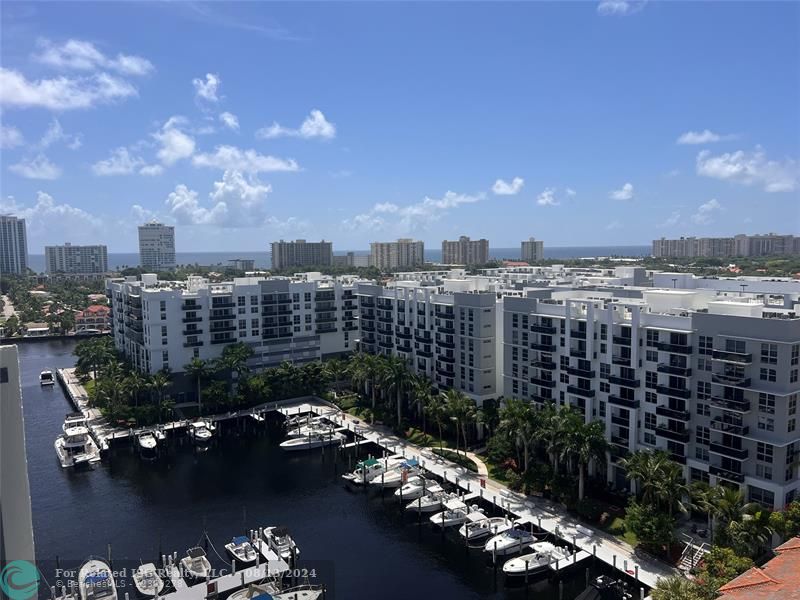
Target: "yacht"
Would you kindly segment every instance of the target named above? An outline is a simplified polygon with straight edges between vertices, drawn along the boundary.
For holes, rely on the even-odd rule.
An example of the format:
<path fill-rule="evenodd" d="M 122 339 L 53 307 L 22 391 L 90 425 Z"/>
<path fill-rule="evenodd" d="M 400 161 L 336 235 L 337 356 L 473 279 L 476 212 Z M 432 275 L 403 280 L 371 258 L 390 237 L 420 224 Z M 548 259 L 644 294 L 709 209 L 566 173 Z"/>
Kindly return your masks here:
<path fill-rule="evenodd" d="M 80 568 L 78 574 L 78 584 L 81 600 L 117 600 L 117 592 L 111 569 L 105 561 L 98 559 L 88 559 Z"/>
<path fill-rule="evenodd" d="M 243 566 L 255 563 L 257 556 L 256 551 L 246 536 L 237 536 L 232 539 L 232 541 L 224 546 L 228 553 L 235 559 L 238 564 Z"/>
<path fill-rule="evenodd" d="M 442 491 L 430 492 L 423 496 L 413 501 L 406 506 L 406 510 L 424 513 L 435 512 L 440 510 L 444 502 L 452 498 L 458 498 L 457 494 L 445 492 L 443 489 Z"/>
<path fill-rule="evenodd" d="M 266 600 L 270 599 L 279 600 L 317 600 L 323 597 L 323 587 L 316 585 L 301 585 L 294 587 L 282 589 L 280 581 L 271 581 L 257 584 L 253 584 L 228 596 L 228 600 Z"/>
<path fill-rule="evenodd" d="M 427 494 L 444 490 L 438 483 L 433 480 L 429 480 L 421 475 L 417 475 L 409 478 L 406 483 L 394 492 L 395 496 L 404 500 L 415 500 Z"/>
<path fill-rule="evenodd" d="M 63 433 L 55 440 L 54 447 L 62 468 L 90 465 L 101 460 L 100 451 L 89 430 L 86 417 L 81 413 L 71 413 L 66 416 L 62 429 Z"/>
<path fill-rule="evenodd" d="M 496 555 L 503 556 L 520 552 L 525 547 L 537 541 L 533 533 L 520 524 L 515 524 L 514 526 L 501 533 L 490 538 L 486 543 L 484 547 L 484 551 Z"/>
<path fill-rule="evenodd" d="M 532 552 L 521 555 L 504 563 L 502 570 L 508 576 L 529 575 L 535 575 L 547 570 L 551 564 L 557 561 L 568 557 L 570 553 L 568 549 L 556 546 L 549 542 L 536 542 L 529 546 Z"/>
<path fill-rule="evenodd" d="M 617 580 L 607 575 L 600 575 L 591 581 L 588 586 L 582 593 L 577 596 L 575 600 L 632 600 L 634 595 L 629 585 L 622 580 Z"/>
<path fill-rule="evenodd" d="M 298 451 L 319 448 L 331 445 L 340 445 L 347 439 L 343 434 L 327 431 L 306 435 L 308 436 L 290 438 L 281 443 L 280 447 L 287 451 Z"/>
<path fill-rule="evenodd" d="M 513 527 L 513 523 L 505 517 L 487 517 L 483 512 L 477 512 L 468 514 L 467 520 L 459 529 L 460 536 L 468 541 L 477 541 L 489 537 L 498 535 Z"/>
<path fill-rule="evenodd" d="M 211 572 L 211 565 L 203 549 L 199 547 L 195 547 L 187 550 L 187 556 L 180 560 L 181 569 L 185 579 L 196 582 L 206 580 L 209 576 Z"/>
<path fill-rule="evenodd" d="M 137 444 L 141 452 L 146 455 L 155 455 L 157 448 L 157 440 L 154 434 L 148 431 L 143 432 L 138 434 L 136 438 Z"/>
<path fill-rule="evenodd" d="M 321 417 L 317 417 L 298 424 L 292 427 L 287 427 L 286 434 L 287 437 L 299 437 L 320 431 L 324 431 L 326 432 L 334 426 L 325 425 L 323 422 Z"/>
<path fill-rule="evenodd" d="M 381 475 L 383 473 L 395 468 L 405 460 L 402 456 L 397 455 L 382 459 L 370 458 L 359 462 L 353 472 L 343 474 L 342 478 L 354 485 L 365 485 Z"/>
<path fill-rule="evenodd" d="M 189 434 L 196 443 L 201 444 L 209 443 L 213 435 L 213 431 L 217 428 L 214 425 L 203 420 L 199 420 L 194 422 L 189 423 Z"/>
<path fill-rule="evenodd" d="M 133 573 L 133 580 L 136 588 L 140 595 L 147 597 L 153 597 L 161 594 L 164 587 L 164 582 L 159 575 L 155 564 L 151 563 L 147 563 L 139 566 Z"/>
<path fill-rule="evenodd" d="M 388 488 L 398 488 L 404 484 L 409 478 L 415 476 L 418 471 L 419 465 L 416 459 L 410 459 L 401 463 L 392 469 L 386 471 L 382 474 L 374 478 L 370 483 L 371 485 Z"/>
<path fill-rule="evenodd" d="M 483 512 L 475 505 L 469 507 L 459 498 L 454 498 L 443 502 L 444 510 L 429 517 L 429 520 L 436 526 L 444 528 L 456 526 L 460 525 L 466 521 L 469 514 L 476 512 Z"/>
<path fill-rule="evenodd" d="M 41 386 L 47 386 L 54 385 L 55 379 L 52 370 L 43 370 L 40 374 L 39 380 Z"/>
<path fill-rule="evenodd" d="M 268 547 L 274 551 L 279 557 L 288 563 L 300 554 L 300 550 L 286 527 L 279 526 L 277 527 L 270 527 L 263 529 Z"/>

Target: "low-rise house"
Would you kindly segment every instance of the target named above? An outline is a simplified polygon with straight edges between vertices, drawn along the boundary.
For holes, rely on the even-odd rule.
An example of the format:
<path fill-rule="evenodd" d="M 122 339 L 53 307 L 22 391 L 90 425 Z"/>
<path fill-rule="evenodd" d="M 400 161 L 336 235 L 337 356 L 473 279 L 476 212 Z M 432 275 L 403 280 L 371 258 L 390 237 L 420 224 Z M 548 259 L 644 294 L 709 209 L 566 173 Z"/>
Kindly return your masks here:
<path fill-rule="evenodd" d="M 101 331 L 105 331 L 110 329 L 110 318 L 111 310 L 108 306 L 102 305 L 91 305 L 84 310 L 76 313 L 75 318 L 75 331 L 78 332 L 93 329 Z"/>
<path fill-rule="evenodd" d="M 50 326 L 46 323 L 38 323 L 32 322 L 24 324 L 25 334 L 26 337 L 36 337 L 49 335 L 50 331 Z"/>
<path fill-rule="evenodd" d="M 760 567 L 753 567 L 723 586 L 719 590 L 721 600 L 795 600 L 800 599 L 800 537 L 795 537 L 774 549 L 776 556 Z"/>

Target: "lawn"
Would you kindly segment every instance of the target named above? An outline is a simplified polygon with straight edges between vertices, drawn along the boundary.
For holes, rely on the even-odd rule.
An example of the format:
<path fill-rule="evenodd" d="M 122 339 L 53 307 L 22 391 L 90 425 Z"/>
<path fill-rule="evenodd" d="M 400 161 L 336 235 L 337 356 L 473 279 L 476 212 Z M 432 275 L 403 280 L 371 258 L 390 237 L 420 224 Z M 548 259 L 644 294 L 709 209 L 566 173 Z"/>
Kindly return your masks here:
<path fill-rule="evenodd" d="M 615 517 L 604 529 L 605 531 L 626 542 L 633 547 L 637 546 L 639 542 L 636 534 L 625 529 L 624 519 L 621 517 Z"/>
<path fill-rule="evenodd" d="M 459 465 L 473 472 L 478 472 L 477 467 L 473 461 L 467 457 L 454 451 L 447 449 L 434 448 L 433 452 L 438 455 Z"/>
<path fill-rule="evenodd" d="M 436 437 L 417 428 L 411 427 L 405 432 L 405 439 L 409 442 L 422 447 L 440 447 L 440 440 Z M 445 440 L 442 445 L 447 448 L 448 444 Z"/>

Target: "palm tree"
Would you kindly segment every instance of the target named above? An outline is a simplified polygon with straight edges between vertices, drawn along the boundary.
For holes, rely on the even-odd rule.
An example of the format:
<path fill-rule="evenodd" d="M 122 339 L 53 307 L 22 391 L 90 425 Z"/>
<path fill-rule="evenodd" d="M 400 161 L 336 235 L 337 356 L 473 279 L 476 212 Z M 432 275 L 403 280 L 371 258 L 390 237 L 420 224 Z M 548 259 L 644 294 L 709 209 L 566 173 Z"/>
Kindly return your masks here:
<path fill-rule="evenodd" d="M 432 393 L 432 386 L 431 382 L 426 376 L 419 374 L 412 375 L 410 384 L 412 391 L 412 401 L 422 419 L 422 425 L 423 433 L 426 433 L 425 407 L 430 400 Z"/>
<path fill-rule="evenodd" d="M 441 395 L 432 395 L 430 398 L 426 408 L 427 413 L 430 418 L 438 427 L 440 452 L 443 447 L 443 436 L 442 429 L 448 413 L 446 403 Z"/>
<path fill-rule="evenodd" d="M 456 423 L 456 432 L 457 436 L 456 451 L 458 452 L 459 445 L 458 441 L 460 432 L 463 438 L 465 455 L 467 445 L 466 426 L 474 421 L 477 409 L 474 401 L 463 393 L 454 389 L 450 389 L 445 392 L 442 392 L 444 401 L 447 407 L 448 412 L 451 417 Z"/>
<path fill-rule="evenodd" d="M 337 396 L 340 394 L 340 383 L 346 374 L 347 372 L 345 363 L 337 358 L 332 358 L 324 363 L 325 372 L 327 376 L 333 384 L 335 388 Z"/>
<path fill-rule="evenodd" d="M 253 349 L 248 345 L 242 342 L 238 342 L 224 347 L 221 356 L 216 362 L 220 369 L 228 369 L 232 374 L 235 373 L 237 380 L 244 376 L 249 370 L 247 366 L 247 361 L 253 354 Z"/>
<path fill-rule="evenodd" d="M 699 600 L 701 596 L 695 583 L 687 579 L 682 575 L 675 575 L 664 578 L 659 578 L 652 592 L 651 596 L 653 600 Z"/>
<path fill-rule="evenodd" d="M 387 395 L 394 392 L 396 398 L 397 422 L 398 428 L 402 427 L 402 414 L 403 410 L 404 394 L 409 382 L 410 376 L 406 361 L 400 357 L 388 356 L 379 376 L 380 385 Z"/>
<path fill-rule="evenodd" d="M 775 531 L 770 525 L 769 519 L 770 513 L 765 510 L 758 510 L 752 514 L 744 514 L 741 521 L 731 521 L 728 525 L 726 533 L 729 541 L 736 554 L 753 558 L 762 553 L 769 543 Z"/>
<path fill-rule="evenodd" d="M 579 426 L 573 428 L 568 437 L 567 446 L 569 453 L 575 457 L 578 463 L 579 479 L 578 499 L 583 501 L 585 490 L 585 470 L 592 461 L 604 460 L 608 444 L 605 438 L 605 431 L 603 423 L 599 421 L 593 421 L 587 424 L 581 422 Z"/>
<path fill-rule="evenodd" d="M 376 405 L 376 399 L 377 385 L 382 369 L 382 359 L 375 355 L 365 354 L 363 357 L 364 367 L 366 379 L 369 383 L 370 394 L 371 398 L 371 406 L 374 412 Z"/>
<path fill-rule="evenodd" d="M 690 496 L 690 491 L 683 476 L 682 468 L 672 460 L 664 464 L 661 474 L 655 483 L 656 495 L 660 503 L 665 506 L 670 517 L 672 517 L 676 509 L 683 514 L 688 513 L 688 508 L 683 499 Z"/>
<path fill-rule="evenodd" d="M 529 468 L 529 461 L 531 454 L 531 447 L 539 437 L 541 415 L 530 403 L 523 400 L 513 398 L 507 400 L 504 407 L 501 411 L 501 418 L 499 430 L 512 436 L 517 447 L 523 447 L 523 468 L 526 473 Z"/>
<path fill-rule="evenodd" d="M 362 391 L 365 396 L 367 393 L 366 386 L 368 379 L 368 374 L 366 368 L 366 355 L 360 352 L 353 355 L 348 362 L 346 369 L 346 372 L 350 379 L 352 387 L 356 390 Z"/>
<path fill-rule="evenodd" d="M 146 389 L 148 385 L 148 380 L 137 371 L 133 371 L 125 378 L 125 384 L 127 389 L 133 398 L 135 406 L 138 407 L 139 399 L 142 390 Z"/>
<path fill-rule="evenodd" d="M 725 486 L 718 486 L 713 501 L 713 512 L 714 518 L 718 525 L 714 527 L 717 533 L 714 541 L 720 545 L 727 545 L 731 543 L 729 532 L 731 531 L 735 534 L 741 530 L 740 524 L 749 517 L 759 511 L 760 507 L 756 502 L 745 503 L 745 496 L 743 491 Z"/>
<path fill-rule="evenodd" d="M 658 500 L 658 481 L 665 476 L 669 464 L 674 464 L 667 452 L 661 449 L 652 451 L 638 451 L 620 461 L 620 465 L 626 470 L 626 477 L 636 483 L 637 492 L 641 497 L 644 503 L 652 505 L 656 504 Z"/>
<path fill-rule="evenodd" d="M 156 400 L 159 412 L 159 417 L 161 417 L 161 413 L 165 406 L 165 392 L 171 386 L 171 381 L 167 374 L 162 371 L 159 371 L 150 378 L 150 387 L 156 395 Z"/>
<path fill-rule="evenodd" d="M 201 392 L 202 381 L 211 377 L 215 370 L 209 362 L 196 357 L 194 357 L 188 364 L 184 365 L 184 369 L 189 376 L 195 378 L 196 384 L 197 403 L 198 407 L 198 413 L 201 412 L 202 397 Z"/>

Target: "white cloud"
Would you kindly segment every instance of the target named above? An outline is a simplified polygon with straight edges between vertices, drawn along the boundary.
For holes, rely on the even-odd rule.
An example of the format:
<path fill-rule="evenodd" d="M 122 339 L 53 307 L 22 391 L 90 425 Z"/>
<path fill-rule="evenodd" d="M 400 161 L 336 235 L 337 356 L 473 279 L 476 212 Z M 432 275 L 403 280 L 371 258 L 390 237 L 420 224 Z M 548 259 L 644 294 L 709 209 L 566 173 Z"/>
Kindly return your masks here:
<path fill-rule="evenodd" d="M 89 71 L 101 69 L 113 70 L 125 75 L 141 76 L 150 73 L 153 69 L 152 62 L 142 57 L 131 55 L 117 54 L 116 58 L 108 58 L 91 43 L 86 41 L 71 39 L 59 46 L 46 39 L 42 39 L 37 42 L 42 51 L 33 57 L 37 61 L 57 68 Z"/>
<path fill-rule="evenodd" d="M 672 227 L 676 225 L 680 222 L 681 214 L 679 211 L 674 211 L 665 221 L 657 225 L 658 227 L 663 228 L 668 227 Z"/>
<path fill-rule="evenodd" d="M 716 199 L 712 199 L 707 202 L 700 205 L 695 213 L 691 217 L 691 221 L 696 224 L 703 225 L 711 223 L 715 212 L 722 210 L 722 206 Z"/>
<path fill-rule="evenodd" d="M 219 86 L 221 82 L 217 74 L 207 73 L 205 79 L 195 78 L 192 82 L 195 89 L 196 98 L 211 102 L 218 102 L 219 98 L 217 94 Z"/>
<path fill-rule="evenodd" d="M 731 134 L 719 134 L 706 129 L 699 132 L 693 131 L 689 131 L 682 134 L 676 141 L 677 144 L 682 145 L 696 145 L 705 144 L 728 140 L 735 139 L 735 136 Z"/>
<path fill-rule="evenodd" d="M 632 199 L 634 196 L 634 187 L 631 183 L 627 182 L 619 189 L 614 190 L 609 193 L 609 198 L 616 200 L 623 200 L 623 201 Z"/>
<path fill-rule="evenodd" d="M 126 81 L 105 73 L 98 73 L 84 77 L 67 77 L 61 76 L 49 79 L 29 80 L 17 71 L 0 67 L 0 105 L 23 108 L 32 107 L 39 107 L 57 111 L 89 108 L 99 104 L 112 102 L 137 95 L 136 89 Z"/>
<path fill-rule="evenodd" d="M 162 166 L 157 164 L 149 165 L 142 166 L 139 172 L 141 175 L 148 176 L 156 176 L 162 174 L 164 170 Z"/>
<path fill-rule="evenodd" d="M 11 149 L 20 146 L 24 143 L 24 138 L 20 130 L 15 127 L 11 126 L 0 125 L 0 148 L 5 149 Z"/>
<path fill-rule="evenodd" d="M 382 229 L 392 224 L 398 231 L 406 232 L 426 228 L 428 224 L 437 221 L 454 209 L 462 205 L 475 203 L 485 198 L 484 194 L 469 195 L 448 191 L 441 199 L 426 197 L 421 201 L 413 204 L 402 206 L 388 202 L 375 204 L 370 211 L 357 215 L 352 218 L 343 221 L 343 225 L 350 229 L 361 229 L 369 230 Z"/>
<path fill-rule="evenodd" d="M 614 220 L 607 224 L 605 227 L 606 230 L 613 230 L 620 229 L 623 227 L 622 223 L 618 220 Z"/>
<path fill-rule="evenodd" d="M 58 119 L 54 118 L 51 122 L 43 136 L 40 140 L 37 146 L 40 149 L 45 149 L 56 143 L 64 142 L 68 148 L 75 150 L 80 148 L 82 144 L 81 135 L 76 135 L 66 134 L 63 129 Z"/>
<path fill-rule="evenodd" d="M 216 148 L 214 153 L 206 153 L 195 155 L 193 159 L 193 165 L 200 167 L 210 167 L 225 170 L 233 170 L 253 174 L 263 172 L 288 171 L 299 171 L 299 165 L 292 159 L 284 159 L 266 155 L 262 155 L 251 149 L 245 150 L 232 146 L 223 145 Z"/>
<path fill-rule="evenodd" d="M 232 130 L 239 131 L 239 123 L 238 119 L 235 115 L 227 111 L 220 114 L 219 117 L 220 121 L 227 127 Z"/>
<path fill-rule="evenodd" d="M 545 188 L 537 197 L 536 201 L 538 205 L 543 206 L 554 206 L 560 204 L 555 196 L 556 188 Z"/>
<path fill-rule="evenodd" d="M 570 197 L 572 197 L 576 196 L 577 192 L 574 189 L 570 188 L 566 188 L 565 191 L 566 195 Z"/>
<path fill-rule="evenodd" d="M 769 160 L 761 147 L 757 147 L 753 152 L 740 151 L 714 156 L 707 150 L 700 152 L 697 157 L 696 164 L 697 173 L 700 175 L 747 185 L 760 185 L 767 192 L 780 192 L 793 191 L 797 188 L 800 177 L 800 165 L 795 159 L 786 159 L 782 161 Z"/>
<path fill-rule="evenodd" d="M 601 0 L 597 7 L 597 12 L 603 16 L 627 16 L 638 12 L 643 9 L 647 0 Z"/>
<path fill-rule="evenodd" d="M 164 125 L 159 132 L 152 134 L 153 138 L 157 140 L 161 146 L 156 155 L 162 163 L 166 165 L 171 165 L 179 160 L 190 157 L 194 153 L 195 147 L 195 139 L 180 129 L 185 122 L 184 118 L 178 117 L 171 117 Z"/>
<path fill-rule="evenodd" d="M 101 220 L 81 209 L 67 204 L 58 204 L 49 194 L 39 191 L 37 195 L 36 203 L 32 206 L 27 206 L 17 204 L 14 198 L 10 197 L 0 201 L 0 213 L 10 213 L 21 218 L 25 218 L 28 230 L 29 246 L 34 247 L 56 240 L 64 240 L 65 232 L 69 232 L 70 241 L 81 243 L 96 243 L 97 237 L 103 230 L 103 224 Z"/>
<path fill-rule="evenodd" d="M 98 176 L 106 176 L 127 175 L 132 173 L 141 167 L 144 163 L 143 159 L 131 155 L 126 147 L 119 147 L 112 152 L 110 158 L 94 163 L 91 168 L 94 174 Z"/>
<path fill-rule="evenodd" d="M 336 134 L 336 129 L 335 124 L 327 121 L 323 113 L 317 109 L 313 109 L 310 114 L 297 129 L 286 128 L 275 122 L 271 126 L 260 129 L 256 132 L 256 137 L 262 139 L 271 139 L 281 137 L 299 137 L 305 139 L 317 138 L 328 139 L 333 139 Z"/>
<path fill-rule="evenodd" d="M 45 155 L 40 153 L 34 157 L 23 159 L 17 163 L 9 166 L 9 170 L 23 177 L 30 179 L 53 180 L 59 178 L 62 172 L 61 168 L 51 162 Z"/>
<path fill-rule="evenodd" d="M 520 192 L 524 184 L 524 179 L 516 176 L 510 183 L 505 181 L 502 179 L 497 179 L 493 185 L 492 190 L 495 195 L 515 195 Z"/>

